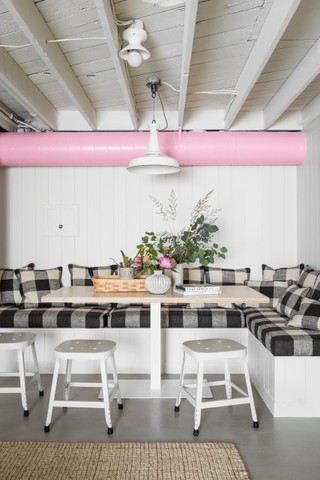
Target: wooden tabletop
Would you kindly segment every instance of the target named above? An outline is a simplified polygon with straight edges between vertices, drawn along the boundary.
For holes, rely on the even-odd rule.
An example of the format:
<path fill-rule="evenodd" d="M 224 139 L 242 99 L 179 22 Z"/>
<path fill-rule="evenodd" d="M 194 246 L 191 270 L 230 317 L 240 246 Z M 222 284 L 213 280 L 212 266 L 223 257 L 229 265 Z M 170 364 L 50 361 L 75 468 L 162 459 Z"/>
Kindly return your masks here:
<path fill-rule="evenodd" d="M 95 293 L 94 287 L 84 286 L 62 287 L 62 288 L 42 297 L 42 302 L 63 303 L 99 303 L 103 304 L 108 303 L 170 303 L 174 304 L 197 303 L 260 303 L 269 302 L 269 297 L 265 296 L 249 287 L 240 285 L 242 286 L 221 286 L 221 294 L 206 295 L 181 295 L 174 292 L 170 289 L 167 293 L 161 295 L 157 295 L 147 292 Z"/>

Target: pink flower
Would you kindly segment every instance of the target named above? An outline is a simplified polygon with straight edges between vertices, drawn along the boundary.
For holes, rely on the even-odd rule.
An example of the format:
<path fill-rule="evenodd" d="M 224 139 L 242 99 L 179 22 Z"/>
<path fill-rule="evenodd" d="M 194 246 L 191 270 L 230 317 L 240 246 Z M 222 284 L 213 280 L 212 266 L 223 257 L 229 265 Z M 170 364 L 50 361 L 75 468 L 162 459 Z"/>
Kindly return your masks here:
<path fill-rule="evenodd" d="M 135 259 L 134 264 L 135 267 L 140 267 L 142 263 L 142 259 L 141 256 L 137 256 Z"/>
<path fill-rule="evenodd" d="M 160 265 L 162 268 L 171 269 L 173 266 L 172 260 L 168 257 L 166 256 L 164 257 L 160 257 L 159 260 Z"/>

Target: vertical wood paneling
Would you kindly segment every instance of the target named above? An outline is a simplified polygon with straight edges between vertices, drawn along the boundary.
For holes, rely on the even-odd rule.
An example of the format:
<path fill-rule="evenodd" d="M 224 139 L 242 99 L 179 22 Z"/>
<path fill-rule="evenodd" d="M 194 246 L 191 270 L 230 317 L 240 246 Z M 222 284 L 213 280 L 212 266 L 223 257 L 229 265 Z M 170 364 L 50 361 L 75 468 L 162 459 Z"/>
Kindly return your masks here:
<path fill-rule="evenodd" d="M 64 285 L 69 284 L 68 262 L 91 266 L 111 263 L 110 257 L 120 260 L 120 248 L 130 255 L 136 254 L 136 244 L 147 230 L 162 231 L 168 227 L 160 215 L 155 215 L 156 208 L 148 196 L 153 195 L 165 204 L 172 188 L 176 192 L 178 200 L 178 213 L 175 226 L 177 230 L 189 224 L 191 211 L 199 199 L 213 189 L 210 203 L 215 208 L 220 208 L 217 224 L 220 229 L 215 239 L 220 246 L 224 245 L 229 249 L 227 259 L 217 262 L 216 266 L 230 268 L 251 267 L 253 280 L 261 278 L 261 263 L 267 263 L 274 267 L 296 264 L 297 258 L 296 242 L 297 228 L 296 220 L 297 210 L 296 167 L 247 167 L 215 166 L 211 167 L 184 167 L 180 174 L 171 176 L 143 176 L 129 174 L 124 167 L 35 168 L 8 168 L 7 192 L 8 208 L 10 215 L 8 222 L 8 235 L 10 251 L 8 266 L 17 267 L 28 261 L 35 261 L 37 268 L 49 268 L 62 264 L 64 268 Z M 47 204 L 79 204 L 79 235 L 75 237 L 44 237 L 43 232 L 43 207 Z M 316 222 L 315 230 L 319 228 Z"/>

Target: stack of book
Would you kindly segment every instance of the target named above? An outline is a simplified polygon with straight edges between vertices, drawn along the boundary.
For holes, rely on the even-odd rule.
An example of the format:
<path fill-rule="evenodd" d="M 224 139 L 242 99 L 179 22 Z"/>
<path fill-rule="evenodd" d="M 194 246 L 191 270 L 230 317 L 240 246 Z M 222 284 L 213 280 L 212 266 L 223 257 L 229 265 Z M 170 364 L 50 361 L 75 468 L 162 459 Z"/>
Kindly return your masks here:
<path fill-rule="evenodd" d="M 221 292 L 220 286 L 217 286 L 209 284 L 181 284 L 183 285 L 178 285 L 174 288 L 174 292 L 184 295 L 201 295 L 206 294 L 211 295 L 220 294 Z"/>

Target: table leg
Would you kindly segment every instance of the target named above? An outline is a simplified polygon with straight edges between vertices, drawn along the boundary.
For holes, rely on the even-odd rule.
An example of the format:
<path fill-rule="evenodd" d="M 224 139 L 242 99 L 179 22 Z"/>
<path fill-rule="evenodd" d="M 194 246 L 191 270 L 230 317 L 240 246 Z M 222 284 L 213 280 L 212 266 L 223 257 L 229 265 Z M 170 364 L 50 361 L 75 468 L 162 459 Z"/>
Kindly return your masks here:
<path fill-rule="evenodd" d="M 150 386 L 151 390 L 161 389 L 161 303 L 151 303 L 150 306 L 151 320 L 150 331 L 151 348 L 150 357 Z"/>

